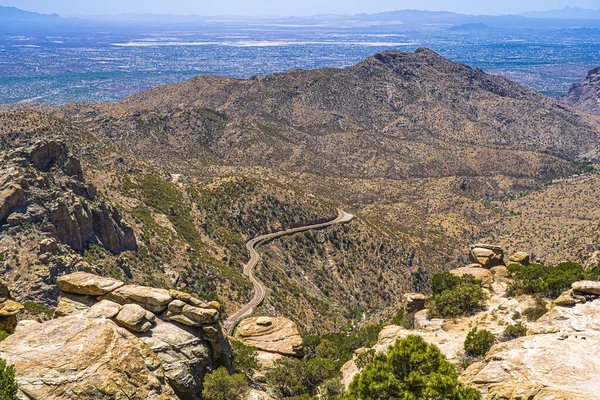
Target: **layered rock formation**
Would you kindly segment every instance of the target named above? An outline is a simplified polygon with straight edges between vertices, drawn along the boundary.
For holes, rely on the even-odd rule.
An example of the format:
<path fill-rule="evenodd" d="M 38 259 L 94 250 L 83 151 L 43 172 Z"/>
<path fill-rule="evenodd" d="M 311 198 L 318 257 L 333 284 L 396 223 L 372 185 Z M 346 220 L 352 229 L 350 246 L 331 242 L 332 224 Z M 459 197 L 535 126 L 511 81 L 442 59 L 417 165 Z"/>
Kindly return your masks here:
<path fill-rule="evenodd" d="M 59 277 L 58 286 L 66 292 L 60 299 L 54 319 L 45 322 L 21 321 L 14 334 L 0 344 L 0 356 L 15 366 L 21 392 L 32 398 L 70 399 L 75 392 L 78 399 L 200 399 L 203 378 L 206 373 L 219 366 L 231 367 L 229 347 L 218 322 L 218 303 L 206 303 L 185 293 L 175 292 L 177 299 L 166 290 L 140 286 L 126 285 L 116 280 L 82 272 Z M 208 304 L 212 306 L 207 312 L 212 318 L 185 324 L 186 320 L 175 321 L 166 317 L 166 309 L 174 302 L 183 302 L 182 297 L 190 303 L 183 303 L 198 310 L 205 310 L 197 306 Z"/>
<path fill-rule="evenodd" d="M 274 353 L 287 356 L 292 356 L 301 357 L 303 354 L 303 342 L 296 323 L 286 318 L 256 317 L 246 319 L 240 322 L 235 331 L 234 337 L 246 345 L 255 347 L 260 350 L 270 353 Z"/>
<path fill-rule="evenodd" d="M 501 247 L 496 245 L 486 244 L 482 244 L 480 243 L 470 246 L 469 258 L 471 262 L 478 264 L 484 267 L 489 268 L 499 265 L 504 265 L 504 253 Z"/>

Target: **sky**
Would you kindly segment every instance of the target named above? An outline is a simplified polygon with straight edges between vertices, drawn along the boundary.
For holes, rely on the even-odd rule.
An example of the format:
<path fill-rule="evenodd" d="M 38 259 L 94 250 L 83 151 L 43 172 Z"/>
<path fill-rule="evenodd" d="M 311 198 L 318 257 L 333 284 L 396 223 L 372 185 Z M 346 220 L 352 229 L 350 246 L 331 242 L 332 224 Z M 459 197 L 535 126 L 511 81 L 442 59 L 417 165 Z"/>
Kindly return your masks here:
<path fill-rule="evenodd" d="M 345 14 L 368 13 L 405 9 L 440 10 L 471 14 L 516 14 L 528 11 L 537 11 L 561 8 L 566 6 L 596 9 L 600 9 L 600 0 L 291 0 L 139 0 L 0 0 L 0 5 L 17 7 L 22 9 L 44 13 L 58 13 L 63 16 L 82 15 L 96 15 L 130 13 L 148 13 L 215 16 L 220 15 L 242 15 L 246 16 L 267 15 L 288 15 L 300 16 L 327 13 L 341 13 Z"/>

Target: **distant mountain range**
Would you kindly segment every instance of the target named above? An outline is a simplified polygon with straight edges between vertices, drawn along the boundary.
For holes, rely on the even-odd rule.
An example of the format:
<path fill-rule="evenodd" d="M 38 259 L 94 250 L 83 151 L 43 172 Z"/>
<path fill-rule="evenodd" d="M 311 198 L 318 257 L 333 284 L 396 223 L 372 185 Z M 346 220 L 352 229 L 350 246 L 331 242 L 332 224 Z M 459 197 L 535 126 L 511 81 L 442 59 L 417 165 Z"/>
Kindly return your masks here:
<path fill-rule="evenodd" d="M 61 18 L 57 13 L 51 14 L 43 14 L 32 12 L 26 11 L 13 7 L 8 7 L 0 6 L 0 21 L 28 21 L 51 20 L 57 20 Z"/>
<path fill-rule="evenodd" d="M 523 16 L 530 18 L 538 18 L 561 19 L 600 19 L 600 9 L 596 10 L 577 8 L 566 7 L 562 9 L 551 10 L 547 11 L 539 11 L 524 13 Z"/>

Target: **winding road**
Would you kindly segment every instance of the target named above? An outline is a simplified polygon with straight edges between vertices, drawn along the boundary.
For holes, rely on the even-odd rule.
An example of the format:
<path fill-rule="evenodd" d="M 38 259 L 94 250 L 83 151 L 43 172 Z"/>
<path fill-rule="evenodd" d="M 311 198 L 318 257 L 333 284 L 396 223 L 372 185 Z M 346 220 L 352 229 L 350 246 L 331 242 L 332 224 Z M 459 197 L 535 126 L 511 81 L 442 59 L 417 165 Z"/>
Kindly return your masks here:
<path fill-rule="evenodd" d="M 333 220 L 323 223 L 299 227 L 273 233 L 263 235 L 253 238 L 246 243 L 246 247 L 250 254 L 250 259 L 244 267 L 243 273 L 249 278 L 253 285 L 255 294 L 252 300 L 233 314 L 224 322 L 224 326 L 229 336 L 231 336 L 236 325 L 240 320 L 246 316 L 251 314 L 254 308 L 262 303 L 265 297 L 266 290 L 259 280 L 254 277 L 253 273 L 253 269 L 258 263 L 260 256 L 255 247 L 267 240 L 279 237 L 309 230 L 325 228 L 336 224 L 340 224 L 350 222 L 355 216 L 342 210 L 338 210 L 338 216 Z"/>

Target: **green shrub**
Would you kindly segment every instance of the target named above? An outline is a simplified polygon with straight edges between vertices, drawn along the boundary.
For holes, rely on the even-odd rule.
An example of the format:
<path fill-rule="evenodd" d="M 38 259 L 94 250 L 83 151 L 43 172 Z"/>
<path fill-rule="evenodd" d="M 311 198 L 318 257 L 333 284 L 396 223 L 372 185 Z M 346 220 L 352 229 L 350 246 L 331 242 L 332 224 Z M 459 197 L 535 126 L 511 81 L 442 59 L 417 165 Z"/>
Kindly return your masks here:
<path fill-rule="evenodd" d="M 536 298 L 533 306 L 526 309 L 522 313 L 528 321 L 535 321 L 548 312 L 548 309 L 545 301 L 540 298 Z"/>
<path fill-rule="evenodd" d="M 11 335 L 8 332 L 0 330 L 0 342 L 1 342 L 5 339 Z"/>
<path fill-rule="evenodd" d="M 588 269 L 584 271 L 585 280 L 600 281 L 600 264 L 592 268 Z"/>
<path fill-rule="evenodd" d="M 495 339 L 495 335 L 487 330 L 479 330 L 475 328 L 468 333 L 464 343 L 464 347 L 466 354 L 472 357 L 483 357 L 487 353 L 494 343 Z"/>
<path fill-rule="evenodd" d="M 415 321 L 414 317 L 416 312 L 406 313 L 401 307 L 397 313 L 391 321 L 391 324 L 401 326 L 407 329 L 414 329 L 415 325 Z"/>
<path fill-rule="evenodd" d="M 256 348 L 244 345 L 244 344 L 237 340 L 230 340 L 233 353 L 233 363 L 235 372 L 243 374 L 249 379 L 253 378 L 254 373 L 260 366 L 257 359 L 257 353 Z"/>
<path fill-rule="evenodd" d="M 446 272 L 434 275 L 432 282 L 432 286 L 433 296 L 427 306 L 429 318 L 451 318 L 469 315 L 478 309 L 486 297 L 481 285 L 481 281 L 477 280 L 471 275 L 465 275 L 461 277 L 456 277 Z"/>
<path fill-rule="evenodd" d="M 32 315 L 36 316 L 40 315 L 44 315 L 50 318 L 53 314 L 53 310 L 46 306 L 32 301 L 28 301 L 28 302 L 23 303 L 25 310 L 26 311 Z"/>
<path fill-rule="evenodd" d="M 519 337 L 525 336 L 527 332 L 527 327 L 522 323 L 520 322 L 512 325 L 508 325 L 505 329 L 503 333 L 502 340 L 506 341 L 515 339 Z"/>
<path fill-rule="evenodd" d="M 564 262 L 559 264 L 555 267 L 532 263 L 527 266 L 523 266 L 519 264 L 509 264 L 507 267 L 510 274 L 513 279 L 513 283 L 509 286 L 508 291 L 509 295 L 534 294 L 538 294 L 546 297 L 553 298 L 558 297 L 561 293 L 570 288 L 573 282 L 585 279 L 583 267 L 576 263 L 568 262 Z"/>
<path fill-rule="evenodd" d="M 481 399 L 480 393 L 476 390 L 462 385 L 458 380 L 458 374 L 455 367 L 449 362 L 436 346 L 426 343 L 420 336 L 412 335 L 398 341 L 390 348 L 388 353 L 378 353 L 372 362 L 366 366 L 364 370 L 355 377 L 343 398 L 349 400 L 400 399 L 434 399 L 443 400 L 447 399 L 476 400 Z"/>
<path fill-rule="evenodd" d="M 327 380 L 335 378 L 339 375 L 339 369 L 333 360 L 318 358 L 308 359 L 284 358 L 277 361 L 274 367 L 266 373 L 266 378 L 270 385 L 277 393 L 281 397 L 286 398 L 305 395 L 315 396 L 317 387 Z"/>
<path fill-rule="evenodd" d="M 244 399 L 249 389 L 248 383 L 246 377 L 242 374 L 238 374 L 230 375 L 224 367 L 222 367 L 206 375 L 204 381 L 203 386 L 202 395 L 205 400 L 240 400 Z"/>
<path fill-rule="evenodd" d="M 15 371 L 13 367 L 8 365 L 4 359 L 0 358 L 0 400 L 18 400 L 17 395 L 18 385 L 15 379 Z"/>

